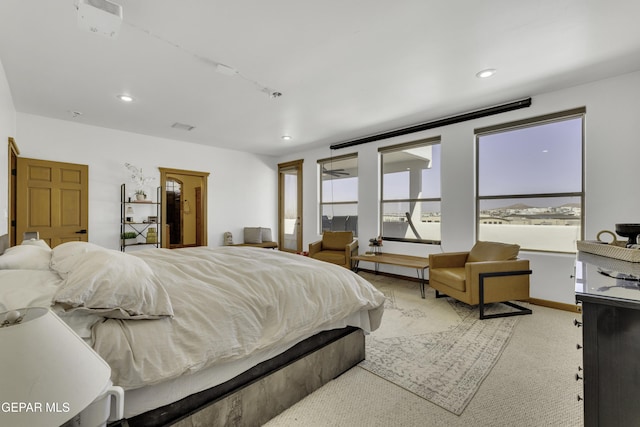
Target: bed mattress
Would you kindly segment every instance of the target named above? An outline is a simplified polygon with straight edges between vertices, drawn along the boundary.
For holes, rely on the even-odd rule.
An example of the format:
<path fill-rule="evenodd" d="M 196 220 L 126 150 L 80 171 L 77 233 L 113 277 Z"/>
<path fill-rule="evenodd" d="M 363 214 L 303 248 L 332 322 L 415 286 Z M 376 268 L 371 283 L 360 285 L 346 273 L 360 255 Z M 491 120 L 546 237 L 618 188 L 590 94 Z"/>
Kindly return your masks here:
<path fill-rule="evenodd" d="M 13 250 L 14 259 L 0 256 L 0 308 L 7 310 L 31 306 L 49 306 L 81 336 L 89 340 L 96 351 L 112 367 L 112 381 L 125 389 L 125 417 L 131 417 L 225 382 L 252 367 L 279 354 L 319 332 L 351 326 L 370 332 L 379 326 L 383 310 L 384 296 L 365 280 L 347 269 L 298 255 L 249 247 L 187 248 L 175 250 L 150 249 L 130 254 L 104 249 L 88 243 L 69 242 L 34 257 L 34 249 L 29 249 L 28 257 L 14 257 L 21 251 Z"/>
<path fill-rule="evenodd" d="M 210 367 L 189 375 L 181 376 L 168 381 L 145 387 L 125 391 L 124 417 L 129 418 L 177 401 L 199 392 L 221 384 L 234 378 L 253 367 L 283 353 L 299 343 L 319 332 L 353 326 L 364 330 L 368 330 L 368 320 L 361 315 L 355 314 L 347 318 L 329 325 L 325 328 L 321 328 L 308 336 L 304 336 L 294 342 L 275 346 L 268 350 L 255 353 L 245 358 Z"/>

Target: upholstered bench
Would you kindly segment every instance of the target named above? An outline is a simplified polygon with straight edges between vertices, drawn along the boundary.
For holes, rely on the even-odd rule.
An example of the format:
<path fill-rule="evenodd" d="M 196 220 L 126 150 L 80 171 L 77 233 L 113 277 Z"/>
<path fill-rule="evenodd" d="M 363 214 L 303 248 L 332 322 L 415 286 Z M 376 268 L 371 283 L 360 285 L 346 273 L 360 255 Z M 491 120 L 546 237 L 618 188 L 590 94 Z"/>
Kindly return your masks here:
<path fill-rule="evenodd" d="M 250 246 L 264 248 L 275 249 L 279 248 L 277 242 L 273 241 L 272 237 L 272 233 L 270 228 L 260 227 L 244 227 L 244 243 L 233 244 L 236 246 Z"/>
<path fill-rule="evenodd" d="M 272 249 L 276 249 L 279 247 L 278 246 L 277 242 L 269 241 L 270 242 L 252 243 L 244 243 L 234 244 L 234 246 L 250 246 L 264 248 Z"/>

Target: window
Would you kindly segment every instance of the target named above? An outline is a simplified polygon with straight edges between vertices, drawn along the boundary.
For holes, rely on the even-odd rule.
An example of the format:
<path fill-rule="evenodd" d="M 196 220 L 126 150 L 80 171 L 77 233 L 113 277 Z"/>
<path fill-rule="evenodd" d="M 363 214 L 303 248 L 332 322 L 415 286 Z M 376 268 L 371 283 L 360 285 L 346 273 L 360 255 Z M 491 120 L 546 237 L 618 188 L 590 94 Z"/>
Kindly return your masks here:
<path fill-rule="evenodd" d="M 381 156 L 381 232 L 383 239 L 390 240 L 426 243 L 440 243 L 441 202 L 440 177 L 440 137 L 378 149 Z"/>
<path fill-rule="evenodd" d="M 358 223 L 358 170 L 357 153 L 333 158 L 318 160 L 320 181 L 320 231 L 352 231 L 357 237 Z"/>
<path fill-rule="evenodd" d="M 476 129 L 477 149 L 477 208 L 478 240 L 486 240 L 518 243 L 522 249 L 559 252 L 575 252 L 576 241 L 581 239 L 583 226 L 583 120 L 586 109 L 582 108 L 520 122 L 482 129 Z"/>

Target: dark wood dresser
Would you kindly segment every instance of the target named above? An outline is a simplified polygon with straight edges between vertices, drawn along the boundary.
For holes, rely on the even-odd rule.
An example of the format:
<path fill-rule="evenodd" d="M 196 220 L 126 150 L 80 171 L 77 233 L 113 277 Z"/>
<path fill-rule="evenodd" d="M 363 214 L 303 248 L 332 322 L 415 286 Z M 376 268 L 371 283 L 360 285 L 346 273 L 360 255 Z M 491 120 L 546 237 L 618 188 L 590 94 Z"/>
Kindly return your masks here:
<path fill-rule="evenodd" d="M 576 302 L 582 305 L 582 322 L 576 321 L 575 325 L 582 328 L 582 336 L 583 366 L 579 369 L 576 379 L 583 382 L 584 414 L 585 426 L 640 426 L 640 263 L 632 263 L 579 252 L 576 264 Z"/>

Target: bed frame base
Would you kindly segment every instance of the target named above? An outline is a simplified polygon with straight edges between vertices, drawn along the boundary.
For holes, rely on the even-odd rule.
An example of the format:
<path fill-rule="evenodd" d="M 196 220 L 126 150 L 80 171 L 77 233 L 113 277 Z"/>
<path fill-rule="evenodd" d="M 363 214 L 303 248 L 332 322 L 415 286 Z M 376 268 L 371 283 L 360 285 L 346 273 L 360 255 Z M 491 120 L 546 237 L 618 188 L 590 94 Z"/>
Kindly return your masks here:
<path fill-rule="evenodd" d="M 122 420 L 109 427 L 149 427 L 154 426 L 193 427 L 206 425 L 225 426 L 254 426 L 263 424 L 317 389 L 365 359 L 364 334 L 360 329 L 350 327 L 342 329 L 325 332 L 305 340 L 283 354 L 262 363 L 226 383 L 193 395 L 174 403 L 140 415 L 129 420 Z"/>

